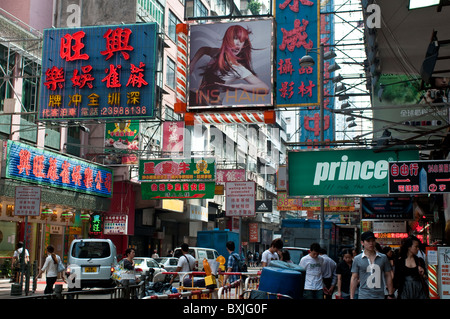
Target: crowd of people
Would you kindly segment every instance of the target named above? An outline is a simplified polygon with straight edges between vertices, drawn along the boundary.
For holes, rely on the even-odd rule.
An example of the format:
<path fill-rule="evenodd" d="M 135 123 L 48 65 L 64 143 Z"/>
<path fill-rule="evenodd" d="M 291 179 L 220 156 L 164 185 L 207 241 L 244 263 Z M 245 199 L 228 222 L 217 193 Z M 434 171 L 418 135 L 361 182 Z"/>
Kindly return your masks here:
<path fill-rule="evenodd" d="M 392 250 L 389 246 L 383 247 L 376 242 L 376 238 L 373 232 L 367 231 L 361 235 L 362 251 L 358 253 L 355 249 L 346 249 L 342 251 L 338 263 L 328 256 L 326 250 L 317 243 L 311 244 L 309 253 L 301 258 L 299 266 L 304 269 L 304 281 L 303 298 L 308 299 L 423 299 L 429 298 L 427 276 L 426 257 L 422 249 L 420 240 L 413 235 L 403 240 L 400 249 Z M 263 252 L 261 259 L 261 267 L 269 266 L 271 261 L 276 260 L 291 262 L 288 250 L 283 250 L 283 243 L 281 239 L 275 239 L 268 250 Z"/>

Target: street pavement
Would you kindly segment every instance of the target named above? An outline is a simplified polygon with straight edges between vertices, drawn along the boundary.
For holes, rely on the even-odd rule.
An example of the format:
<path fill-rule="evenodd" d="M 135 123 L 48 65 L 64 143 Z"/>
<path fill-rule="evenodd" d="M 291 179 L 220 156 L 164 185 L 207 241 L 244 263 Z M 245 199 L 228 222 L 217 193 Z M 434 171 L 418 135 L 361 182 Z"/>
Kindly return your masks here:
<path fill-rule="evenodd" d="M 36 291 L 34 292 L 32 291 L 33 287 L 33 283 L 31 279 L 30 282 L 28 294 L 25 294 L 25 283 L 23 283 L 22 291 L 22 295 L 11 295 L 11 289 L 12 284 L 9 279 L 0 279 L 0 300 L 5 299 L 15 299 L 28 296 L 36 296 L 44 294 L 44 290 L 46 286 L 46 282 L 45 277 L 38 279 L 37 284 Z M 55 285 L 63 285 L 63 292 L 67 290 L 67 283 L 64 283 L 62 279 L 58 279 Z M 262 267 L 249 267 L 247 271 L 260 271 Z"/>
<path fill-rule="evenodd" d="M 23 283 L 22 291 L 22 295 L 11 295 L 11 288 L 12 284 L 9 279 L 0 279 L 0 299 L 14 299 L 22 297 L 29 296 L 43 295 L 46 284 L 45 278 L 40 278 L 37 282 L 36 292 L 32 293 L 33 285 L 32 279 L 30 282 L 28 294 L 25 294 L 25 283 Z M 67 291 L 67 284 L 62 281 L 63 280 L 58 280 L 55 285 L 60 284 L 58 285 L 63 285 L 63 291 Z"/>

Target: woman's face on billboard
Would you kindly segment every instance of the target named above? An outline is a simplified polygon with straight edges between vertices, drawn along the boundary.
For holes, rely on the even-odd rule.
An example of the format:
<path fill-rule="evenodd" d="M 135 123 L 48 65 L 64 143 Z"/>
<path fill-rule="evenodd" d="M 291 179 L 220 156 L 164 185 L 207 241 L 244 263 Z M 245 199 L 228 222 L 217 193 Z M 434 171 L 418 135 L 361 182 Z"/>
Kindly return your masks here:
<path fill-rule="evenodd" d="M 234 38 L 234 49 L 233 47 L 232 51 L 234 55 L 238 55 L 242 49 L 243 47 L 245 42 L 241 41 L 237 36 L 235 37 Z"/>

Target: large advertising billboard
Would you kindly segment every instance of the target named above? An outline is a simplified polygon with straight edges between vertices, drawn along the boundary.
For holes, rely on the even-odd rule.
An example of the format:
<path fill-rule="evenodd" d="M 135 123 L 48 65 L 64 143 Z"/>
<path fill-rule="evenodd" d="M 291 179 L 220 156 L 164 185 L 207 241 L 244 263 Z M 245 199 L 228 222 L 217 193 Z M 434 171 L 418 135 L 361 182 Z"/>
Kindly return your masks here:
<path fill-rule="evenodd" d="M 320 76 L 320 56 L 317 51 L 320 46 L 320 35 L 319 31 L 320 23 L 320 7 L 317 1 L 280 1 L 276 3 L 276 19 L 277 25 L 276 36 L 277 40 L 276 47 L 277 60 L 276 99 L 277 107 L 311 106 L 319 104 L 321 91 Z M 301 58 L 308 54 L 312 56 L 315 62 L 314 66 L 306 67 L 300 66 L 299 62 Z"/>
<path fill-rule="evenodd" d="M 373 121 L 374 134 L 374 138 L 381 138 L 386 128 L 390 134 L 390 138 L 404 140 L 414 138 L 418 140 L 427 141 L 441 139 L 441 134 L 446 134 L 446 126 L 448 122 L 449 110 L 448 106 L 440 104 L 450 101 L 450 78 L 440 77 L 434 77 L 430 86 L 422 88 L 421 83 L 416 77 L 402 74 L 381 74 L 379 79 L 373 91 L 373 118 L 378 120 Z M 430 103 L 435 103 L 440 106 L 435 107 L 430 107 Z M 380 144 L 384 141 L 381 139 Z"/>
<path fill-rule="evenodd" d="M 344 196 L 367 195 L 380 195 L 389 193 L 389 162 L 401 160 L 418 160 L 418 151 L 386 152 L 374 152 L 373 150 L 361 149 L 353 149 L 351 150 L 316 150 L 310 151 L 288 152 L 288 194 L 290 197 L 295 196 L 333 196 L 340 195 Z"/>
<path fill-rule="evenodd" d="M 62 120 L 109 119 L 154 118 L 155 90 L 156 54 L 157 45 L 156 24 L 152 23 L 144 24 L 99 26 L 91 27 L 51 29 L 44 30 L 44 42 L 43 49 L 41 87 L 39 101 L 39 119 L 55 121 Z"/>
<path fill-rule="evenodd" d="M 230 107 L 268 107 L 273 105 L 272 94 L 272 56 L 273 20 L 237 21 L 229 23 L 207 23 L 190 26 L 189 57 L 190 61 L 189 68 L 189 87 L 188 110 L 196 109 Z"/>

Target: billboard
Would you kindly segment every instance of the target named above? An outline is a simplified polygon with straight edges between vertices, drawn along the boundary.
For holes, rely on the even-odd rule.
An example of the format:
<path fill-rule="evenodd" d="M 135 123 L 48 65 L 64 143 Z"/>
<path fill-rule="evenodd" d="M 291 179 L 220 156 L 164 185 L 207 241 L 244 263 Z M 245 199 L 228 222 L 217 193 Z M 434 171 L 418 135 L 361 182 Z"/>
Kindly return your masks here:
<path fill-rule="evenodd" d="M 361 219 L 388 220 L 412 220 L 414 216 L 413 215 L 413 202 L 411 198 L 407 197 L 372 197 L 368 198 L 362 198 L 361 207 Z"/>
<path fill-rule="evenodd" d="M 111 169 L 56 153 L 33 147 L 26 144 L 8 140 L 7 151 L 6 177 L 36 184 L 64 189 L 104 197 L 112 197 L 113 177 Z"/>
<path fill-rule="evenodd" d="M 42 71 L 38 119 L 43 120 L 72 120 L 133 118 L 137 119 L 154 117 L 155 92 L 156 52 L 157 46 L 156 24 L 152 23 L 142 23 L 144 24 L 99 26 L 78 28 L 44 29 L 44 39 L 42 59 Z"/>
<path fill-rule="evenodd" d="M 418 151 L 386 152 L 375 152 L 369 149 L 352 149 L 350 150 L 319 150 L 292 152 L 288 152 L 288 192 L 289 196 L 332 196 L 339 195 L 343 196 L 388 194 L 388 184 L 389 162 L 400 160 L 414 160 L 419 158 Z"/>
<path fill-rule="evenodd" d="M 319 58 L 318 49 L 320 45 L 320 34 L 319 30 L 320 26 L 320 7 L 317 1 L 292 1 L 287 1 L 281 2 L 276 3 L 276 21 L 277 25 L 276 36 L 277 40 L 276 47 L 277 52 L 276 101 L 277 107 L 309 106 L 318 105 L 320 101 L 321 88 L 320 79 L 320 67 L 321 63 Z M 299 61 L 310 49 L 315 49 L 310 54 L 315 61 L 315 65 L 310 67 L 301 67 Z"/>
<path fill-rule="evenodd" d="M 167 159 L 161 159 L 139 160 L 139 180 L 144 182 L 151 181 L 175 180 L 206 181 L 215 181 L 215 158 L 177 158 L 171 159 L 165 158 Z"/>
<path fill-rule="evenodd" d="M 215 186 L 215 182 L 205 181 L 207 182 L 187 181 L 174 181 L 170 182 L 166 181 L 157 181 L 153 182 L 141 182 L 141 194 L 143 200 L 160 199 L 210 199 L 214 198 Z"/>
<path fill-rule="evenodd" d="M 390 138 L 395 139 L 405 140 L 413 138 L 424 141 L 436 139 L 440 139 L 440 134 L 446 134 L 447 121 L 449 114 L 449 110 L 447 106 L 430 107 L 429 103 L 443 103 L 450 100 L 450 93 L 449 78 L 433 78 L 433 83 L 437 83 L 423 89 L 419 80 L 419 76 L 400 74 L 381 74 L 379 79 L 373 91 L 372 102 L 373 100 L 373 117 L 378 120 L 373 122 L 374 134 L 374 138 L 381 138 L 385 128 L 389 126 Z M 430 130 L 433 134 L 426 132 Z"/>
<path fill-rule="evenodd" d="M 137 152 L 139 149 L 139 121 L 125 120 L 127 121 L 114 122 L 105 124 L 105 148 L 106 152 L 111 153 L 105 161 L 105 164 L 122 164 L 133 165 L 138 164 L 138 156 Z"/>
<path fill-rule="evenodd" d="M 193 109 L 231 107 L 267 107 L 273 105 L 272 94 L 272 56 L 273 20 L 253 20 L 251 21 L 237 21 L 229 23 L 207 23 L 190 26 L 189 56 L 190 60 L 189 69 L 189 87 L 188 110 Z"/>
<path fill-rule="evenodd" d="M 182 121 L 164 121 L 163 124 L 163 146 L 162 151 L 169 153 L 182 153 L 184 150 L 184 143 L 185 123 Z"/>

